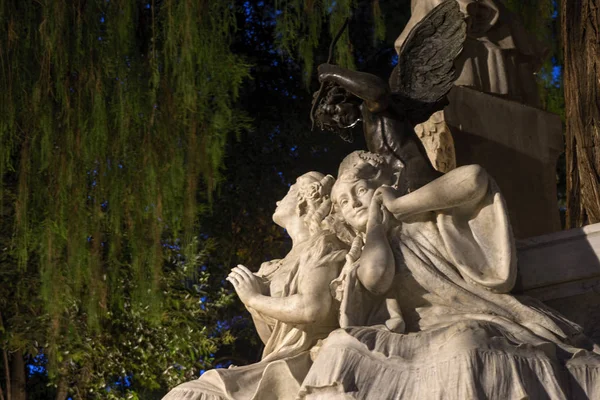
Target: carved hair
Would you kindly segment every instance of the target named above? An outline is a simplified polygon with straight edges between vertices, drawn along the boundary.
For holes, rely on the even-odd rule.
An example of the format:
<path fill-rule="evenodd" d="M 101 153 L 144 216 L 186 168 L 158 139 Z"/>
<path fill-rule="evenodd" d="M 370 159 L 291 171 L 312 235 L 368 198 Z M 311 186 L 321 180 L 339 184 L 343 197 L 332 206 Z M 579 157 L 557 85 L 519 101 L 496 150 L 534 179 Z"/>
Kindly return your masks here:
<path fill-rule="evenodd" d="M 316 172 L 309 172 L 298 178 L 299 187 L 298 192 L 297 214 L 304 217 L 304 223 L 309 228 L 309 232 L 313 235 L 322 230 L 322 222 L 330 212 L 332 207 L 331 196 L 331 191 L 334 184 L 335 180 L 331 175 L 324 176 L 323 174 Z M 303 183 L 303 181 L 310 179 L 310 182 Z"/>
<path fill-rule="evenodd" d="M 356 239 L 357 235 L 354 229 L 348 224 L 339 211 L 334 206 L 330 214 L 326 216 L 322 223 L 323 228 L 332 232 L 344 243 L 350 246 L 354 241 Z"/>
<path fill-rule="evenodd" d="M 338 170 L 338 182 L 354 182 L 363 179 L 372 181 L 376 181 L 379 185 L 392 183 L 393 173 L 392 167 L 389 165 L 383 156 L 373 153 L 365 151 L 355 151 L 344 158 Z"/>

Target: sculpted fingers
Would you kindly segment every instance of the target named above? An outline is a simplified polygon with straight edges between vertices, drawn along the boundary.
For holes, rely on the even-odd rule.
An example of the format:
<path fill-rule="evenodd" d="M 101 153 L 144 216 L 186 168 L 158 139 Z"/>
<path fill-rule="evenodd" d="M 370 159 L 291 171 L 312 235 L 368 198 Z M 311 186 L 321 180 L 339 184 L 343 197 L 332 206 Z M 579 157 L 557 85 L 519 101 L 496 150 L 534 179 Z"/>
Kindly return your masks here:
<path fill-rule="evenodd" d="M 247 282 L 248 278 L 242 273 L 234 269 L 233 269 L 228 276 L 227 280 L 228 280 L 237 288 L 236 286 Z"/>
<path fill-rule="evenodd" d="M 378 224 L 382 223 L 382 213 L 381 209 L 383 204 L 379 200 L 376 195 L 374 195 L 369 206 L 369 210 L 368 211 L 369 215 L 368 224 L 367 228 L 373 227 Z"/>
<path fill-rule="evenodd" d="M 257 287 L 256 279 L 253 279 L 254 275 L 246 268 L 242 266 L 238 266 L 233 268 L 226 279 L 232 283 L 237 294 L 241 301 L 246 305 L 248 305 L 256 295 L 260 294 L 260 290 Z"/>
<path fill-rule="evenodd" d="M 388 188 L 386 186 L 382 186 L 378 188 L 377 188 L 374 194 L 374 198 L 377 198 L 379 202 L 383 201 L 383 197 Z"/>
<path fill-rule="evenodd" d="M 385 207 L 384 205 L 381 206 L 382 214 L 382 222 L 384 225 L 388 223 L 390 220 L 389 216 L 389 212 Z"/>
<path fill-rule="evenodd" d="M 244 271 L 237 267 L 233 267 L 230 273 L 230 275 L 233 274 L 239 278 L 240 279 L 246 279 L 247 277 L 246 273 Z"/>
<path fill-rule="evenodd" d="M 382 201 L 381 195 L 376 192 L 373 196 L 369 205 L 369 213 L 373 214 L 374 213 L 378 211 L 381 207 Z"/>
<path fill-rule="evenodd" d="M 383 200 L 384 187 L 381 187 L 375 190 L 372 200 L 372 204 L 373 202 L 377 203 L 381 204 L 381 203 Z"/>
<path fill-rule="evenodd" d="M 233 268 L 238 272 L 243 274 L 249 278 L 253 278 L 255 277 L 253 273 L 246 267 L 240 264 L 238 264 L 236 268 Z"/>
<path fill-rule="evenodd" d="M 226 279 L 228 281 L 233 285 L 236 290 L 237 290 L 239 283 L 236 277 L 232 276 L 231 277 L 231 273 Z"/>

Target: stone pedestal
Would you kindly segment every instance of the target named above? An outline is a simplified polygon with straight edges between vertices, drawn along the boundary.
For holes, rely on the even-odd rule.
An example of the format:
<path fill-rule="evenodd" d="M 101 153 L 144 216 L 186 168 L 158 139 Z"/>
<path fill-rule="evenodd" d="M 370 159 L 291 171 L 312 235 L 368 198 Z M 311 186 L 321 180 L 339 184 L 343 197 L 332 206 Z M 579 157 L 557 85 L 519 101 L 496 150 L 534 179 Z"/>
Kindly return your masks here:
<path fill-rule="evenodd" d="M 454 87 L 449 95 L 450 104 L 444 109 L 444 118 L 452 133 L 454 141 L 457 166 L 472 164 L 480 164 L 494 177 L 506 199 L 508 210 L 516 238 L 525 238 L 557 231 L 561 229 L 557 203 L 556 180 L 556 161 L 564 146 L 561 121 L 558 116 L 528 106 L 464 87 Z"/>
<path fill-rule="evenodd" d="M 517 241 L 519 274 L 514 293 L 522 293 L 537 298 L 563 314 L 569 319 L 583 326 L 587 335 L 593 339 L 596 343 L 600 343 L 600 223 L 580 228 Z"/>

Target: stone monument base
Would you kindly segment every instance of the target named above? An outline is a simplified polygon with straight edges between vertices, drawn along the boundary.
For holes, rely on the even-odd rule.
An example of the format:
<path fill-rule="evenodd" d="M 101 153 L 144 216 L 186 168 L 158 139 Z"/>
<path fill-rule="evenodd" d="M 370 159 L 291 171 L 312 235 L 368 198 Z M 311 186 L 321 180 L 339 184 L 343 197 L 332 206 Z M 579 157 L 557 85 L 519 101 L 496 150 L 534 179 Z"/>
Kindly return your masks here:
<path fill-rule="evenodd" d="M 478 164 L 485 168 L 498 184 L 506 200 L 509 216 L 516 238 L 526 238 L 561 230 L 557 201 L 556 180 L 556 161 L 564 146 L 561 121 L 559 116 L 526 105 L 467 88 L 458 86 L 453 88 L 449 95 L 450 104 L 444 109 L 444 119 L 452 134 L 455 148 L 456 166 Z"/>
<path fill-rule="evenodd" d="M 596 343 L 600 343 L 600 223 L 580 228 L 517 241 L 519 274 L 517 284 L 513 292 L 525 294 L 537 298 L 558 311 L 568 318 L 584 327 L 586 335 Z"/>

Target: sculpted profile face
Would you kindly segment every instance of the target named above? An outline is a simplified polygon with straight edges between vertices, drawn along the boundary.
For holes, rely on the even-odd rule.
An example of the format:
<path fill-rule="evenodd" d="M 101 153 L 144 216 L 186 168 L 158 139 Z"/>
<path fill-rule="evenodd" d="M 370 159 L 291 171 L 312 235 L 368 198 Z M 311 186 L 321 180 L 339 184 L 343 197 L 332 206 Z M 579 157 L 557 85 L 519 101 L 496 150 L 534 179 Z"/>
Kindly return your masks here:
<path fill-rule="evenodd" d="M 273 221 L 278 225 L 285 228 L 293 221 L 303 220 L 309 229 L 314 228 L 313 219 L 320 221 L 329 211 L 331 207 L 330 193 L 335 179 L 330 175 L 326 176 L 318 172 L 313 171 L 300 176 L 290 188 L 284 198 L 276 203 L 276 207 L 273 217 Z"/>
<path fill-rule="evenodd" d="M 373 195 L 378 187 L 383 184 L 391 184 L 391 170 L 387 165 L 381 156 L 371 153 L 363 151 L 358 151 L 351 154 L 344 159 L 340 166 L 338 174 L 338 178 L 332 190 L 332 199 L 335 206 L 347 223 L 357 232 L 365 233 L 368 220 L 368 211 Z"/>
<path fill-rule="evenodd" d="M 292 185 L 291 185 L 287 193 L 282 200 L 276 202 L 276 208 L 272 217 L 274 222 L 285 229 L 286 221 L 292 218 L 296 218 L 295 209 L 297 204 L 298 186 L 298 181 Z"/>

